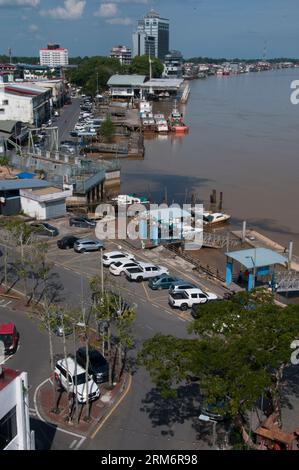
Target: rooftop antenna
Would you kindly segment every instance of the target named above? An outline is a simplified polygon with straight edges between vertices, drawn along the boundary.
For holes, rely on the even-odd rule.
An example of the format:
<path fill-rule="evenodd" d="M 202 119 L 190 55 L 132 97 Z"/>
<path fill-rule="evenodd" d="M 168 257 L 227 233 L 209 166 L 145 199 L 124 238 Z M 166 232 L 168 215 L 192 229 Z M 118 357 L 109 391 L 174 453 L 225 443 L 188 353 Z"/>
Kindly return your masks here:
<path fill-rule="evenodd" d="M 10 48 L 8 49 L 9 57 L 9 64 L 12 64 L 12 49 Z"/>

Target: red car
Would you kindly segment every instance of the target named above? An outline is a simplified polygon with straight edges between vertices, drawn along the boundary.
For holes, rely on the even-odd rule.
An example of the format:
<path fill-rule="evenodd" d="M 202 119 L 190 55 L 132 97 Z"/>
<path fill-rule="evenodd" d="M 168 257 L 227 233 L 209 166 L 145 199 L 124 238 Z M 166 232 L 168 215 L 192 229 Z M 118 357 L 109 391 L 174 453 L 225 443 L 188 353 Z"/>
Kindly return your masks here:
<path fill-rule="evenodd" d="M 17 349 L 18 345 L 19 338 L 19 334 L 14 323 L 8 323 L 4 324 L 0 324 L 0 342 L 4 343 L 5 354 L 7 355 L 15 353 Z"/>

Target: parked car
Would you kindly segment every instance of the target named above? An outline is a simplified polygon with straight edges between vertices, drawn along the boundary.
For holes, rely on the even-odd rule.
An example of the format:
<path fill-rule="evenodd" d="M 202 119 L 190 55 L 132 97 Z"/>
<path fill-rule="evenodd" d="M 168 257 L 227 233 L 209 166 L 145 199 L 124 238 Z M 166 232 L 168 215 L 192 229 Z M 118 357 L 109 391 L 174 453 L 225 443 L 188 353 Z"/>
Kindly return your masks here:
<path fill-rule="evenodd" d="M 218 298 L 215 294 L 208 292 L 204 292 L 200 289 L 189 289 L 182 292 L 170 293 L 169 296 L 169 305 L 173 308 L 179 308 L 184 311 L 196 304 L 202 304 L 212 300 L 216 300 Z"/>
<path fill-rule="evenodd" d="M 6 355 L 9 355 L 15 353 L 17 349 L 19 340 L 19 334 L 14 323 L 7 323 L 5 324 L 0 324 L 0 342 L 3 342 L 4 346 L 4 351 Z"/>
<path fill-rule="evenodd" d="M 96 221 L 95 221 L 83 216 L 78 216 L 76 217 L 71 217 L 69 221 L 69 225 L 72 226 L 83 228 L 94 228 L 96 225 Z"/>
<path fill-rule="evenodd" d="M 41 223 L 31 223 L 31 228 L 32 226 L 38 235 L 54 237 L 59 235 L 59 230 L 55 227 L 49 224 L 44 222 L 39 222 Z"/>
<path fill-rule="evenodd" d="M 169 293 L 180 292 L 182 292 L 189 289 L 198 289 L 198 285 L 197 287 L 196 285 L 184 280 L 178 280 L 171 285 L 169 289 Z"/>
<path fill-rule="evenodd" d="M 82 253 L 86 252 L 97 251 L 104 249 L 104 245 L 103 242 L 95 240 L 89 239 L 78 239 L 74 244 L 74 251 L 78 253 Z"/>
<path fill-rule="evenodd" d="M 63 249 L 69 249 L 74 248 L 74 246 L 75 242 L 79 240 L 79 238 L 75 236 L 69 235 L 71 236 L 65 236 L 59 240 L 58 239 L 57 244 L 58 248 Z"/>
<path fill-rule="evenodd" d="M 178 281 L 178 278 L 164 274 L 163 275 L 155 277 L 149 280 L 149 286 L 152 290 L 156 290 L 169 289 L 172 284 L 177 281 Z"/>
<path fill-rule="evenodd" d="M 113 262 L 109 267 L 109 269 L 110 273 L 116 276 L 123 275 L 125 275 L 125 271 L 127 268 L 136 267 L 140 264 L 139 263 L 138 261 L 130 260 L 125 260 L 121 261 Z"/>
<path fill-rule="evenodd" d="M 137 267 L 133 267 L 127 268 L 125 269 L 125 273 L 128 280 L 133 281 L 141 282 L 148 279 L 164 274 L 169 274 L 169 273 L 168 269 L 162 266 L 156 266 L 152 264 L 148 263 L 139 263 Z"/>
<path fill-rule="evenodd" d="M 64 359 L 58 360 L 55 366 L 55 379 L 58 384 L 65 390 L 67 390 L 67 380 L 68 380 L 70 392 L 76 395 L 79 403 L 86 403 L 88 396 L 89 402 L 99 398 L 100 394 L 99 388 L 91 376 L 89 375 L 88 379 L 88 383 L 86 385 L 86 372 L 84 368 L 78 364 L 76 364 L 75 360 L 71 357 L 67 357 L 67 361 Z M 67 370 L 68 372 L 68 378 L 67 375 Z"/>
<path fill-rule="evenodd" d="M 116 251 L 110 251 L 112 252 L 108 252 L 103 255 L 103 264 L 105 267 L 109 267 L 112 263 L 114 263 L 118 261 L 129 260 L 134 260 L 135 258 L 135 256 L 131 254 L 126 252 Z"/>
<path fill-rule="evenodd" d="M 89 368 L 88 370 L 90 375 L 92 375 L 93 379 L 96 383 L 103 383 L 108 380 L 109 372 L 109 366 L 107 361 L 99 351 L 95 349 L 89 348 Z M 76 355 L 77 363 L 86 370 L 86 347 L 82 347 L 77 350 Z"/>

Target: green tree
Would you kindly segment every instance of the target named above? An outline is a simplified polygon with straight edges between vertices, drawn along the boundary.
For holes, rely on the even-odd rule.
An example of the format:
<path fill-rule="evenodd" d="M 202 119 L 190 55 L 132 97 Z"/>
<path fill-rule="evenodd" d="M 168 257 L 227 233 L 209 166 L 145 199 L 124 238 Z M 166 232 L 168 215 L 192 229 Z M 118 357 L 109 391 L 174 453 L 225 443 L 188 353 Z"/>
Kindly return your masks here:
<path fill-rule="evenodd" d="M 114 124 L 112 120 L 110 115 L 108 115 L 105 120 L 106 121 L 103 121 L 99 130 L 99 134 L 104 140 L 111 141 L 115 133 L 116 129 Z"/>
<path fill-rule="evenodd" d="M 285 367 L 290 363 L 291 352 L 290 345 L 294 339 L 299 338 L 299 306 L 294 306 L 283 308 L 275 304 L 271 295 L 263 290 L 236 296 L 234 300 L 211 303 L 198 307 L 198 318 L 189 326 L 190 339 L 182 339 L 159 335 L 146 341 L 139 356 L 139 362 L 145 366 L 154 381 L 164 394 L 176 394 L 177 385 L 191 377 L 198 377 L 200 388 L 208 403 L 225 403 L 224 409 L 236 423 L 243 434 L 251 431 L 248 421 L 249 412 L 256 407 L 257 401 L 264 393 L 268 393 L 272 400 L 274 410 L 278 419 L 280 414 L 280 387 Z"/>
<path fill-rule="evenodd" d="M 130 73 L 135 74 L 150 76 L 150 67 L 149 58 L 146 54 L 142 56 L 137 56 L 133 58 L 130 67 Z M 152 76 L 153 78 L 157 78 L 161 77 L 162 74 L 164 69 L 163 63 L 157 58 L 151 58 L 152 66 Z"/>
<path fill-rule="evenodd" d="M 78 67 L 67 72 L 67 76 L 69 81 L 79 87 L 81 87 L 83 92 L 95 97 L 98 87 L 100 92 L 106 89 L 109 78 L 116 73 L 122 73 L 123 68 L 119 61 L 116 59 L 105 57 L 96 56 L 83 58 Z"/>

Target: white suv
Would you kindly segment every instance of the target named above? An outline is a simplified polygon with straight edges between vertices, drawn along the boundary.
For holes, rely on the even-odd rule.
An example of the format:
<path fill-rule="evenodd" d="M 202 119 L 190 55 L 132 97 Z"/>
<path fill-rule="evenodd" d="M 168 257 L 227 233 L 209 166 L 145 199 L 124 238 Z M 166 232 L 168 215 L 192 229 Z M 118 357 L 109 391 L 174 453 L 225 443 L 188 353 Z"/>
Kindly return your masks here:
<path fill-rule="evenodd" d="M 141 263 L 141 261 L 138 266 L 126 268 L 124 271 L 128 280 L 133 281 L 142 282 L 143 280 L 147 280 L 151 278 L 159 276 L 163 274 L 169 274 L 169 270 L 165 267 L 161 266 L 157 266 L 149 263 Z"/>
<path fill-rule="evenodd" d="M 86 386 L 86 373 L 85 369 L 78 364 L 77 365 L 72 357 L 68 357 L 66 363 L 65 359 L 58 360 L 55 366 L 55 380 L 67 391 L 67 368 L 69 375 L 69 391 L 75 395 L 77 394 L 78 403 L 86 403 L 87 399 Z M 89 374 L 88 381 L 88 396 L 90 402 L 100 397 L 100 393 L 99 388 L 90 375 Z"/>
<path fill-rule="evenodd" d="M 113 263 L 120 261 L 134 260 L 135 259 L 134 255 L 131 254 L 126 252 L 116 251 L 111 251 L 113 252 L 108 252 L 103 255 L 103 266 L 108 267 Z"/>

